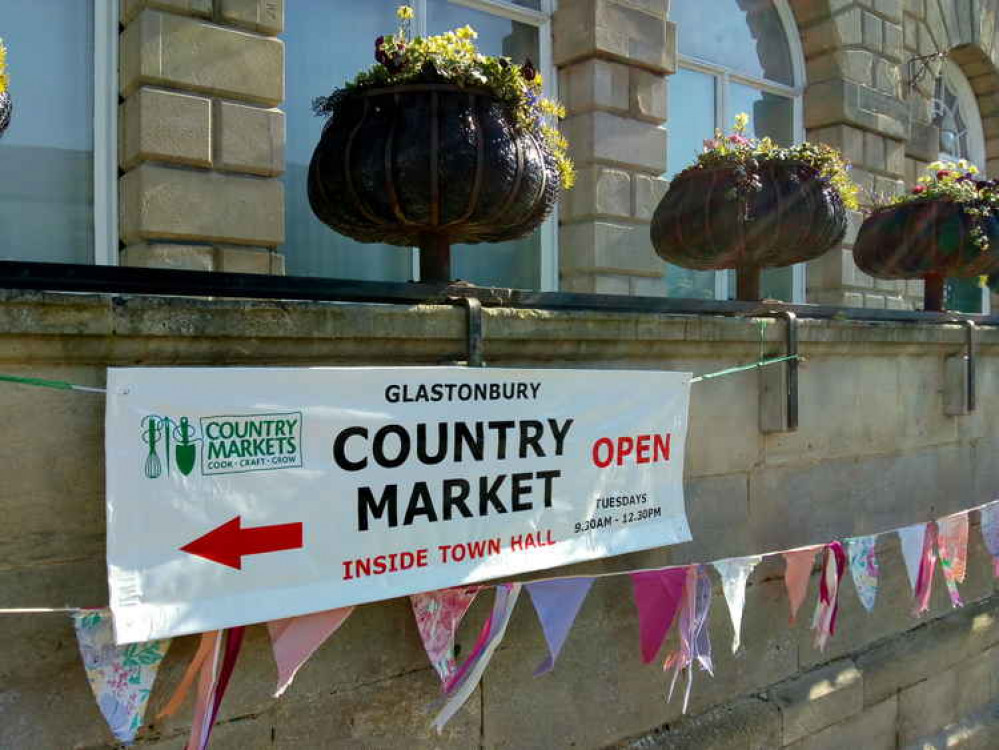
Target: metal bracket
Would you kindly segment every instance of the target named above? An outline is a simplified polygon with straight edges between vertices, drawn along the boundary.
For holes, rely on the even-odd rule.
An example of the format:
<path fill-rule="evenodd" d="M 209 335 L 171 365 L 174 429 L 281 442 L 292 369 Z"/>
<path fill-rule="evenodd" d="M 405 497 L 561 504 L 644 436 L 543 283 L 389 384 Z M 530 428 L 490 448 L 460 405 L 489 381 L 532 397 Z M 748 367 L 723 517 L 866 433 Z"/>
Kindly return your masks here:
<path fill-rule="evenodd" d="M 976 411 L 976 356 L 975 335 L 977 327 L 973 321 L 965 319 L 960 321 L 965 329 L 965 353 L 949 356 L 945 361 L 944 400 L 945 414 L 949 416 L 961 416 Z"/>
<path fill-rule="evenodd" d="M 799 371 L 798 348 L 798 320 L 795 314 L 789 311 L 779 311 L 760 315 L 782 319 L 786 322 L 785 335 L 785 356 L 793 358 L 780 365 L 760 369 L 760 431 L 764 433 L 793 432 L 798 429 L 799 421 L 798 376 Z"/>
<path fill-rule="evenodd" d="M 481 303 L 477 298 L 469 297 L 464 297 L 460 299 L 459 303 L 467 308 L 467 367 L 484 367 L 484 336 L 482 307 Z"/>

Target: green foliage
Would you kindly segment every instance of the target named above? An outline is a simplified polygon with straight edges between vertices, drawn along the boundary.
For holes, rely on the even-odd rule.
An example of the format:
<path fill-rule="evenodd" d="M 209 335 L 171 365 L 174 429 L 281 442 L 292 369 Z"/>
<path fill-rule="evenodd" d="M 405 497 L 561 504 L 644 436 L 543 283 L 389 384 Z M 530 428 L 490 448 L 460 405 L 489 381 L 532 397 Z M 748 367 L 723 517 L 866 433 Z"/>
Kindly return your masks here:
<path fill-rule="evenodd" d="M 763 187 L 758 174 L 761 162 L 778 162 L 803 163 L 819 171 L 819 178 L 827 181 L 839 194 L 846 208 L 855 210 L 859 207 L 857 186 L 848 176 L 849 165 L 837 150 L 825 144 L 802 143 L 787 147 L 780 146 L 768 137 L 759 139 L 746 136 L 745 131 L 749 118 L 747 114 L 741 113 L 736 116 L 733 132 L 725 136 L 719 129 L 713 138 L 704 141 L 704 149 L 695 163 L 682 172 L 686 173 L 693 170 L 716 168 L 732 168 L 741 178 L 738 183 L 738 191 L 759 191 Z"/>
<path fill-rule="evenodd" d="M 376 63 L 327 97 L 318 98 L 312 105 L 317 115 L 333 116 L 345 96 L 372 89 L 431 80 L 445 82 L 464 87 L 487 90 L 508 107 L 516 127 L 535 136 L 547 146 L 557 164 L 563 189 L 571 189 L 575 179 L 574 167 L 567 153 L 568 144 L 557 128 L 557 121 L 565 116 L 564 108 L 558 103 L 543 96 L 543 79 L 529 60 L 522 65 L 515 64 L 508 58 L 483 55 L 477 51 L 474 41 L 477 37 L 475 30 L 468 25 L 436 36 L 410 38 L 409 27 L 413 14 L 411 6 L 403 5 L 396 11 L 401 24 L 396 34 L 380 37 L 375 42 Z"/>

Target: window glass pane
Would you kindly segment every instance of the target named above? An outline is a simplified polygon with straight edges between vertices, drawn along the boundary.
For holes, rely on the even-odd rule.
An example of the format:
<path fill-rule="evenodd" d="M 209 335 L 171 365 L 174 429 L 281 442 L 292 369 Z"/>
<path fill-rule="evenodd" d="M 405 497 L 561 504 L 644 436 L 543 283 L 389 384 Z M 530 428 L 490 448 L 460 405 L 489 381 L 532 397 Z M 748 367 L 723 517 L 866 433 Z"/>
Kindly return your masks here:
<path fill-rule="evenodd" d="M 452 274 L 454 278 L 485 285 L 505 286 L 517 288 L 538 288 L 540 280 L 541 228 L 526 238 L 502 243 L 485 243 L 473 245 L 456 245 L 452 247 Z M 506 56 L 521 64 L 527 57 L 539 64 L 539 33 L 536 27 L 524 24 L 442 0 L 428 0 L 427 33 L 434 35 L 468 24 L 478 32 L 477 47 L 484 54 Z M 527 7 L 539 7 L 539 3 L 524 2 Z"/>
<path fill-rule="evenodd" d="M 667 179 L 671 178 L 694 162 L 702 149 L 703 141 L 712 136 L 716 125 L 715 116 L 716 79 L 712 75 L 680 68 L 676 74 L 668 78 L 670 101 L 683 103 L 682 116 L 672 117 L 668 123 L 669 133 L 667 153 Z M 713 299 L 715 295 L 715 271 L 696 271 L 668 264 L 665 276 L 668 296 Z"/>
<path fill-rule="evenodd" d="M 14 111 L 10 127 L 0 142 L 0 258 L 48 262 L 88 263 L 93 261 L 93 26 L 92 3 L 79 0 L 3 0 L 3 18 L 0 32 L 8 48 L 8 68 Z"/>
<path fill-rule="evenodd" d="M 725 66 L 741 73 L 790 85 L 794 83 L 790 49 L 784 28 L 776 9 L 770 0 L 673 0 L 670 17 L 676 24 L 679 53 Z"/>
<path fill-rule="evenodd" d="M 288 6 L 284 36 L 286 77 L 286 171 L 284 178 L 286 197 L 286 241 L 282 249 L 289 274 L 406 282 L 412 278 L 412 253 L 411 249 L 378 244 L 362 244 L 336 233 L 317 219 L 309 206 L 306 186 L 308 167 L 325 120 L 312 114 L 311 103 L 315 97 L 325 95 L 373 64 L 374 41 L 377 37 L 394 31 L 398 24 L 395 13 L 400 0 L 368 0 L 364 3 L 342 3 L 325 0 L 296 0 Z"/>
<path fill-rule="evenodd" d="M 977 278 L 947 279 L 946 286 L 946 296 L 945 307 L 950 310 L 968 313 L 982 313 L 982 289 Z"/>

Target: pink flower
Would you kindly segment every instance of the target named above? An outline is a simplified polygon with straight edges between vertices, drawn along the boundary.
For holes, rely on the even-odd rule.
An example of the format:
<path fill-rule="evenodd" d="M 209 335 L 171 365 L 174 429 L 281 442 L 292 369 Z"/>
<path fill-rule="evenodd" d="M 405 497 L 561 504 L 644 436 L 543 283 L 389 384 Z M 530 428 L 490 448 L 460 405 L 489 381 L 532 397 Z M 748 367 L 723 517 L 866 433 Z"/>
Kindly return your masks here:
<path fill-rule="evenodd" d="M 941 180 L 950 174 L 950 171 L 946 170 L 941 170 L 936 173 L 937 180 Z"/>
<path fill-rule="evenodd" d="M 926 191 L 927 187 L 924 185 L 917 185 L 911 190 L 912 194 L 920 194 Z"/>
<path fill-rule="evenodd" d="M 750 145 L 750 140 L 746 137 L 739 134 L 733 134 L 729 136 L 729 142 L 739 145 Z"/>
<path fill-rule="evenodd" d="M 703 142 L 703 146 L 705 150 L 709 151 L 717 148 L 720 146 L 720 142 L 716 139 L 705 139 Z"/>

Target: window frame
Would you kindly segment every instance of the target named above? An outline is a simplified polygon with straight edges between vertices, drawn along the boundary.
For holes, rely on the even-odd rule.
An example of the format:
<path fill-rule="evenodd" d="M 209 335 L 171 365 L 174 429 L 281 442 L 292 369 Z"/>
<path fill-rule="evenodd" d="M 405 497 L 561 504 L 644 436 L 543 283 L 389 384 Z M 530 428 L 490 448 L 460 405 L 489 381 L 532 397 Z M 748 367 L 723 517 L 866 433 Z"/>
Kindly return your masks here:
<path fill-rule="evenodd" d="M 120 0 L 93 0 L 93 67 L 94 71 L 93 132 L 93 213 L 94 231 L 93 264 L 98 265 L 119 265 L 118 170 L 118 109 L 119 103 L 118 52 Z"/>
<path fill-rule="evenodd" d="M 557 77 L 554 62 L 552 31 L 552 18 L 557 6 L 557 0 L 540 0 L 540 10 L 534 10 L 503 0 L 444 0 L 454 5 L 483 12 L 513 21 L 533 26 L 538 29 L 539 47 L 539 59 L 537 64 L 543 78 L 543 92 L 546 97 L 553 99 L 558 98 Z M 540 251 L 538 277 L 538 291 L 557 291 L 559 283 L 559 260 L 558 235 L 559 209 L 558 204 L 540 228 Z M 420 36 L 427 36 L 427 0 L 411 0 L 414 11 L 413 33 Z M 419 251 L 414 247 L 411 258 L 413 279 L 419 282 Z"/>
<path fill-rule="evenodd" d="M 715 123 L 731 123 L 736 113 L 730 111 L 729 96 L 730 84 L 734 83 L 790 98 L 792 103 L 792 131 L 795 142 L 805 141 L 803 101 L 806 80 L 804 54 L 794 17 L 787 0 L 772 0 L 789 46 L 794 84 L 790 86 L 744 74 L 721 65 L 694 56 L 677 53 L 677 67 L 709 75 L 714 79 Z M 792 264 L 792 286 L 790 304 L 801 304 L 805 302 L 806 290 L 806 263 Z M 732 271 L 716 271 L 714 281 L 714 299 L 727 301 Z"/>

